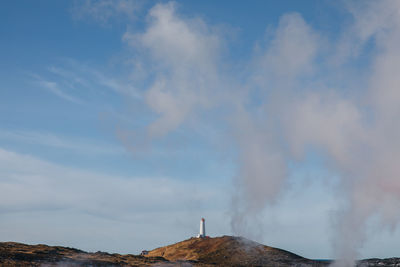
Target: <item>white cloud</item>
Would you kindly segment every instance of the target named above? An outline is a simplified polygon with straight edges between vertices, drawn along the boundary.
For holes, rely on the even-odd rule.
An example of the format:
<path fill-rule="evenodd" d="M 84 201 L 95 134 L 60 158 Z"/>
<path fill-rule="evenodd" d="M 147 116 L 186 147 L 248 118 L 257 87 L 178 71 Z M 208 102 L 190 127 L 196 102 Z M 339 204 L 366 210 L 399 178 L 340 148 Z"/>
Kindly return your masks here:
<path fill-rule="evenodd" d="M 257 80 L 264 85 L 272 80 L 277 79 L 281 81 L 295 78 L 300 75 L 308 74 L 313 71 L 315 66 L 313 64 L 319 48 L 320 44 L 319 36 L 304 20 L 300 14 L 296 13 L 285 14 L 281 17 L 277 28 L 272 39 L 263 50 L 261 50 L 256 60 L 256 69 L 253 70 Z"/>
<path fill-rule="evenodd" d="M 400 20 L 399 14 L 400 4 L 397 0 L 386 0 L 384 1 L 356 1 L 350 2 L 346 4 L 348 11 L 350 11 L 354 18 L 354 23 L 351 28 L 350 31 L 363 42 L 367 41 L 370 38 L 379 35 L 384 34 L 385 30 L 392 29 L 394 25 L 399 24 Z"/>
<path fill-rule="evenodd" d="M 149 71 L 156 73 L 145 95 L 146 103 L 155 113 L 159 114 L 159 118 L 152 123 L 148 129 L 149 135 L 155 137 L 163 136 L 183 123 L 188 115 L 196 110 L 212 106 L 214 101 L 213 93 L 218 86 L 218 62 L 220 43 L 220 38 L 209 29 L 200 19 L 188 20 L 179 17 L 175 11 L 176 7 L 174 3 L 158 4 L 149 11 L 149 23 L 144 33 L 140 34 L 128 32 L 124 35 L 124 39 L 135 49 L 140 51 L 146 56 L 138 56 L 138 60 L 146 63 L 140 64 L 147 66 Z"/>

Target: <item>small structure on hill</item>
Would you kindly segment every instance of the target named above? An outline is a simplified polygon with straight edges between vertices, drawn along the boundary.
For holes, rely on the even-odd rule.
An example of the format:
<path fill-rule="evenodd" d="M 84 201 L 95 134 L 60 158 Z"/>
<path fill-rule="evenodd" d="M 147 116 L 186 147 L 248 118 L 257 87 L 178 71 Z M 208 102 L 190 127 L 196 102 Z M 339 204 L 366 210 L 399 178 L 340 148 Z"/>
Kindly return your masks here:
<path fill-rule="evenodd" d="M 204 238 L 206 237 L 205 226 L 205 220 L 203 217 L 200 222 L 200 230 L 198 236 L 197 234 L 197 238 Z"/>
<path fill-rule="evenodd" d="M 148 255 L 149 251 L 147 250 L 143 250 L 140 255 L 143 256 Z"/>

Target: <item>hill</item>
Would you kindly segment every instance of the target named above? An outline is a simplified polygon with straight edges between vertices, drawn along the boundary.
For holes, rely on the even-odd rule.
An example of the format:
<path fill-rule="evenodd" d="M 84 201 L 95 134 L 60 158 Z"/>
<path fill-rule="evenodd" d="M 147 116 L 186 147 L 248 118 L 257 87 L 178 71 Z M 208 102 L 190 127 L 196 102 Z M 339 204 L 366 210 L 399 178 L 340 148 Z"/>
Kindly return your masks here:
<path fill-rule="evenodd" d="M 263 245 L 247 239 L 239 237 L 227 236 L 212 238 L 193 238 L 171 245 L 155 249 L 149 252 L 148 256 L 157 257 L 162 257 L 171 261 L 184 260 L 196 263 L 208 264 L 214 266 L 274 266 L 278 267 L 283 266 L 326 266 L 328 262 L 310 260 L 284 250 Z"/>
<path fill-rule="evenodd" d="M 163 247 L 157 248 L 151 251 L 145 256 L 129 254 L 125 255 L 102 252 L 90 253 L 78 249 L 58 246 L 36 245 L 29 245 L 12 242 L 0 242 L 0 266 L 10 267 L 21 266 L 49 267 L 84 266 L 177 266 L 199 266 L 203 267 L 220 266 L 274 266 L 278 267 L 293 266 L 328 266 L 330 262 L 311 260 L 281 249 L 266 246 L 244 238 L 227 236 L 212 238 L 191 238 L 187 240 Z M 393 258 L 389 259 L 371 259 L 359 261 L 357 266 L 400 266 L 400 258 Z"/>
<path fill-rule="evenodd" d="M 156 257 L 145 257 L 137 255 L 129 255 L 111 254 L 103 252 L 90 253 L 80 250 L 72 248 L 56 246 L 38 245 L 29 245 L 12 242 L 4 242 L 0 244 L 0 266 L 8 267 L 21 266 L 50 267 L 55 266 L 59 267 L 76 266 L 154 266 L 154 264 L 159 264 L 167 262 L 164 258 Z"/>

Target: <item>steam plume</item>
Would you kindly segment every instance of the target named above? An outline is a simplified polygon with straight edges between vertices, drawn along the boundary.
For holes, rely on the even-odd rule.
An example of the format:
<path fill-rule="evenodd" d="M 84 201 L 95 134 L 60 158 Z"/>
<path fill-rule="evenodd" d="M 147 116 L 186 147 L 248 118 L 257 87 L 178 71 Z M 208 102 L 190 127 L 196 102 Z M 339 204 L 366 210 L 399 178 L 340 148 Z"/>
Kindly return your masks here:
<path fill-rule="evenodd" d="M 150 10 L 148 28 L 141 34 L 127 32 L 124 38 L 137 54 L 136 59 L 151 72 L 157 73 L 145 78 L 149 85 L 143 95 L 150 110 L 159 116 L 145 130 L 148 138 L 160 138 L 193 120 L 202 124 L 221 125 L 222 136 L 237 148 L 238 171 L 234 181 L 237 189 L 233 198 L 232 227 L 236 233 L 248 235 L 252 220 L 269 204 L 276 202 L 277 196 L 284 190 L 289 161 L 302 162 L 311 146 L 328 159 L 329 166 L 339 173 L 341 197 L 346 200 L 346 205 L 337 214 L 334 226 L 337 234 L 333 243 L 340 266 L 351 266 L 367 237 L 365 231 L 366 223 L 374 216 L 378 216 L 382 227 L 394 227 L 399 223 L 400 191 L 400 165 L 398 161 L 400 157 L 400 76 L 397 72 L 400 68 L 400 1 L 364 2 L 351 3 L 347 8 L 353 17 L 353 22 L 338 40 L 331 40 L 315 30 L 297 13 L 283 15 L 277 27 L 265 43 L 258 46 L 251 60 L 242 68 L 227 68 L 221 54 L 225 44 L 225 36 L 199 19 L 186 19 L 177 15 L 175 4 L 158 4 Z M 369 68 L 359 68 L 359 64 L 351 64 L 366 57 L 370 63 Z M 213 121 L 205 121 L 207 112 L 214 112 Z M 373 42 L 373 48 L 366 48 L 366 42 Z"/>

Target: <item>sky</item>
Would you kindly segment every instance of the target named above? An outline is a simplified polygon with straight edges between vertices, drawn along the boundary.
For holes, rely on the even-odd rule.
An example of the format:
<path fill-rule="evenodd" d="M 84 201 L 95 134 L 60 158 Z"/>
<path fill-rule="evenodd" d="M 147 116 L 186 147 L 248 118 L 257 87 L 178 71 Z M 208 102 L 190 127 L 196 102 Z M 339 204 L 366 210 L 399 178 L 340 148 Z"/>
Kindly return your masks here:
<path fill-rule="evenodd" d="M 398 256 L 400 208 L 400 141 L 400 95 L 398 70 L 400 66 L 400 2 L 396 1 L 145 1 L 138 0 L 26 1 L 2 1 L 0 18 L 0 241 L 14 241 L 32 244 L 64 245 L 90 251 L 134 253 L 180 241 L 198 234 L 200 217 L 206 218 L 206 231 L 209 236 L 239 235 L 311 258 L 343 258 L 342 267 L 357 258 Z"/>

